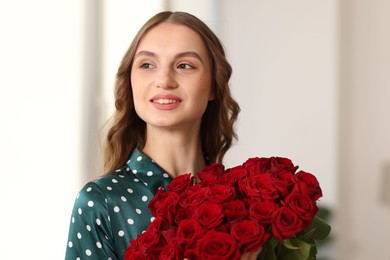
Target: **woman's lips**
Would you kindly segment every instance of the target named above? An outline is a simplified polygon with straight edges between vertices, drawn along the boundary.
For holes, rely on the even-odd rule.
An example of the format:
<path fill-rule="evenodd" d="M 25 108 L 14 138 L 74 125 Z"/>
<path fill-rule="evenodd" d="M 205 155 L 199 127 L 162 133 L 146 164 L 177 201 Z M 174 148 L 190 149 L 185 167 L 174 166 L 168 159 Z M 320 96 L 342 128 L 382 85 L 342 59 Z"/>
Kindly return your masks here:
<path fill-rule="evenodd" d="M 161 94 L 153 97 L 150 101 L 154 107 L 160 110 L 171 110 L 176 108 L 180 105 L 181 101 L 182 100 L 178 97 L 173 95 L 167 95 Z"/>

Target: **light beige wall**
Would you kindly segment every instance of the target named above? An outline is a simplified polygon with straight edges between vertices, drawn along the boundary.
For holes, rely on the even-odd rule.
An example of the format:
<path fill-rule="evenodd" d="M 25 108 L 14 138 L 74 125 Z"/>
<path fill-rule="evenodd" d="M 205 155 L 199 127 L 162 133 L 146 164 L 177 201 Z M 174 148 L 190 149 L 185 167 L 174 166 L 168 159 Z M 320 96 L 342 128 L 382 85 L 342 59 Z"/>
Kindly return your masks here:
<path fill-rule="evenodd" d="M 165 9 L 173 11 L 183 11 L 191 13 L 199 18 L 215 31 L 218 31 L 220 26 L 218 18 L 218 13 L 219 1 L 217 0 L 164 0 L 165 4 Z"/>
<path fill-rule="evenodd" d="M 341 18 L 340 42 L 341 46 L 341 155 L 340 193 L 341 197 L 339 213 L 339 230 L 340 244 L 338 252 L 341 259 L 354 259 L 358 260 L 373 259 L 384 260 L 390 259 L 390 247 L 388 246 L 390 229 L 390 203 L 389 199 L 390 179 L 390 172 L 384 172 L 390 163 L 390 18 L 389 14 L 390 2 L 386 0 L 371 1 L 357 0 L 347 0 L 342 2 L 340 10 Z"/>
<path fill-rule="evenodd" d="M 0 212 L 0 228 L 1 232 L 0 259 L 63 259 L 67 241 L 68 225 L 75 196 L 78 191 L 81 162 L 81 138 L 80 133 L 81 111 L 82 44 L 81 39 L 84 7 L 79 0 L 56 1 L 46 0 L 21 0 L 17 1 L 0 1 L 0 147 Z"/>

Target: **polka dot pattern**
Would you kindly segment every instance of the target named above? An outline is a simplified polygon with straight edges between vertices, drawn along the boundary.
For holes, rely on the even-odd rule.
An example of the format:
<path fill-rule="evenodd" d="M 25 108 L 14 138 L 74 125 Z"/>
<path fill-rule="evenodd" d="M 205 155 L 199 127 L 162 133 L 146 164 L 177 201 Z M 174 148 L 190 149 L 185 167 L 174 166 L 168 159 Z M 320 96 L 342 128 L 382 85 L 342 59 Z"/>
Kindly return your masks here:
<path fill-rule="evenodd" d="M 110 174 L 104 176 L 86 184 L 77 195 L 71 217 L 69 233 L 66 249 L 66 260 L 71 259 L 106 259 L 111 260 L 123 259 L 123 255 L 131 239 L 135 239 L 138 235 L 145 231 L 149 225 L 155 218 L 151 215 L 148 204 L 159 187 L 165 188 L 172 179 L 162 168 L 136 148 L 130 158 L 124 166 Z"/>

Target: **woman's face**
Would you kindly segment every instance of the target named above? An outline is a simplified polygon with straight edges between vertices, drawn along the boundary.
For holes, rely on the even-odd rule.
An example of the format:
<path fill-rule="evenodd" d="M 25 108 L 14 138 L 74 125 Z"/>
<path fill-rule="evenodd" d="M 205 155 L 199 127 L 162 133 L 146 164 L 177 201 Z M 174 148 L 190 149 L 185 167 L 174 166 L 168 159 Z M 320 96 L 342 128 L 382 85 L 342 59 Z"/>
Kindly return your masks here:
<path fill-rule="evenodd" d="M 186 129 L 200 126 L 201 119 L 209 100 L 213 100 L 211 72 L 211 62 L 206 47 L 198 34 L 186 26 L 168 23 L 162 23 L 149 31 L 142 39 L 136 51 L 132 67 L 131 80 L 135 109 L 139 117 L 145 121 L 148 127 L 161 127 L 173 129 Z"/>

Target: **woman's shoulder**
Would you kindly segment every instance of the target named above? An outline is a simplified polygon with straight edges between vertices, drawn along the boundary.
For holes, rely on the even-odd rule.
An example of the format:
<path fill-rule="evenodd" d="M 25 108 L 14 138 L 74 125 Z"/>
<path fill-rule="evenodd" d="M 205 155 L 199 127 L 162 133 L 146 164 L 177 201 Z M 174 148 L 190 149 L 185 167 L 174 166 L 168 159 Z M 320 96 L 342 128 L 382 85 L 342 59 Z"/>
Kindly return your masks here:
<path fill-rule="evenodd" d="M 119 170 L 97 178 L 86 183 L 81 189 L 78 196 L 91 197 L 96 197 L 96 196 L 107 199 L 117 193 L 121 193 L 125 192 L 134 185 L 134 181 L 128 181 L 132 178 L 121 169 L 119 172 Z"/>
<path fill-rule="evenodd" d="M 114 185 L 120 185 L 125 183 L 129 180 L 127 180 L 130 176 L 124 172 L 126 171 L 122 168 L 115 171 L 102 176 L 95 179 L 86 184 L 89 185 L 95 185 L 101 188 L 101 189 L 105 189 L 110 190 L 109 186 L 110 187 Z"/>

